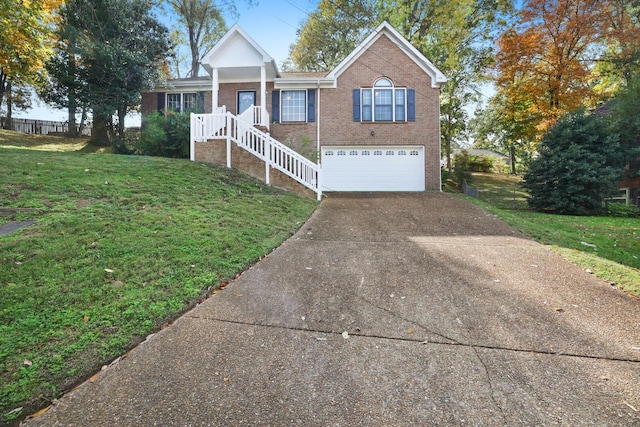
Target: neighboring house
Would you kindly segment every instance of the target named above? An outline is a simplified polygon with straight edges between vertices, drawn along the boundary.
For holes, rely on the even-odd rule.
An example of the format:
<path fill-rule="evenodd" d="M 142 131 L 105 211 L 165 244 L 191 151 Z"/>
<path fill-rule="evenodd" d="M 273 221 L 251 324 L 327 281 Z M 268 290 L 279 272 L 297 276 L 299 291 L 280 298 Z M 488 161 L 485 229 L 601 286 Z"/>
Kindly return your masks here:
<path fill-rule="evenodd" d="M 228 165 L 265 179 L 270 184 L 291 188 L 282 174 L 291 176 L 320 197 L 322 191 L 411 191 L 440 190 L 440 147 L 439 102 L 440 88 L 447 80 L 437 68 L 385 21 L 334 69 L 327 73 L 280 73 L 272 57 L 236 24 L 200 61 L 210 76 L 168 81 L 154 92 L 143 93 L 142 112 L 199 108 L 201 113 L 192 116 L 191 160 Z"/>
<path fill-rule="evenodd" d="M 629 163 L 625 169 L 623 179 L 617 186 L 620 190 L 620 195 L 615 199 L 624 200 L 626 204 L 634 204 L 640 207 L 640 158 L 636 158 Z M 612 109 L 618 104 L 618 100 L 614 99 L 604 104 L 592 112 L 592 113 L 601 117 L 606 117 L 611 114 Z M 640 148 L 640 138 L 635 144 Z"/>

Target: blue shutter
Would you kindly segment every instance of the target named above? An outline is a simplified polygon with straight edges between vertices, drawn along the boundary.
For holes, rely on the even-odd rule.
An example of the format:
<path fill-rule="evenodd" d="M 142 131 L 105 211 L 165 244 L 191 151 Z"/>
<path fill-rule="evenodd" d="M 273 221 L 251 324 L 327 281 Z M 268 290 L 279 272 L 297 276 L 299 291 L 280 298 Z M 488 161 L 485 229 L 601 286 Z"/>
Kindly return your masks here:
<path fill-rule="evenodd" d="M 360 109 L 360 89 L 353 89 L 353 121 L 357 122 L 361 121 Z"/>
<path fill-rule="evenodd" d="M 162 114 L 166 106 L 165 103 L 166 99 L 165 94 L 164 92 L 158 92 L 157 95 L 157 111 L 161 113 Z"/>
<path fill-rule="evenodd" d="M 205 93 L 201 91 L 200 90 L 197 94 L 196 108 L 195 111 L 198 115 L 204 113 L 204 109 Z"/>
<path fill-rule="evenodd" d="M 279 123 L 280 121 L 280 115 L 279 111 L 280 103 L 280 91 L 278 90 L 273 90 L 272 93 L 272 122 L 275 123 Z"/>
<path fill-rule="evenodd" d="M 315 89 L 309 89 L 308 92 L 307 101 L 308 105 L 307 106 L 308 122 L 315 122 L 315 96 L 316 92 Z"/>
<path fill-rule="evenodd" d="M 415 89 L 407 89 L 407 120 L 411 122 L 415 122 L 416 119 L 415 114 Z"/>

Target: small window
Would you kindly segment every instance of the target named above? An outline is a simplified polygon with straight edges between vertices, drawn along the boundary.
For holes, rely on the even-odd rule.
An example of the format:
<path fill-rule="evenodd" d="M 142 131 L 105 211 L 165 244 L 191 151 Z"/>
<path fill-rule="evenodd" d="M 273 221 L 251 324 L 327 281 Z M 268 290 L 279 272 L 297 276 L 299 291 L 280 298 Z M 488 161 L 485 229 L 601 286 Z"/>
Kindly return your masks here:
<path fill-rule="evenodd" d="M 341 150 L 337 152 L 337 155 L 340 156 L 344 156 L 346 155 L 346 151 Z"/>
<path fill-rule="evenodd" d="M 394 155 L 394 151 L 390 150 L 388 150 L 387 152 L 386 150 L 386 155 L 389 156 L 390 156 Z"/>
<path fill-rule="evenodd" d="M 366 150 L 365 150 L 360 153 L 364 156 L 368 156 L 370 155 L 370 151 Z"/>
<path fill-rule="evenodd" d="M 406 151 L 402 150 L 400 150 L 399 152 L 398 150 L 398 155 L 401 156 L 405 156 L 407 154 Z"/>
<path fill-rule="evenodd" d="M 327 156 L 331 156 L 334 155 L 334 152 L 331 150 L 329 150 L 325 152 L 326 157 Z"/>
<path fill-rule="evenodd" d="M 416 150 L 411 150 L 410 153 L 411 156 L 416 156 L 418 155 L 418 151 Z"/>
<path fill-rule="evenodd" d="M 349 155 L 352 156 L 357 156 L 358 154 L 359 153 L 355 150 L 351 150 L 353 151 L 350 151 Z"/>
<path fill-rule="evenodd" d="M 196 107 L 197 100 L 197 96 L 196 93 L 184 93 L 183 96 L 183 107 L 182 111 L 195 111 Z"/>
<path fill-rule="evenodd" d="M 167 94 L 167 99 L 166 106 L 168 110 L 178 111 L 177 112 L 181 111 L 181 94 L 179 93 L 170 93 L 172 94 Z"/>
<path fill-rule="evenodd" d="M 374 156 L 380 156 L 382 155 L 382 151 L 378 150 L 375 150 L 374 152 Z"/>

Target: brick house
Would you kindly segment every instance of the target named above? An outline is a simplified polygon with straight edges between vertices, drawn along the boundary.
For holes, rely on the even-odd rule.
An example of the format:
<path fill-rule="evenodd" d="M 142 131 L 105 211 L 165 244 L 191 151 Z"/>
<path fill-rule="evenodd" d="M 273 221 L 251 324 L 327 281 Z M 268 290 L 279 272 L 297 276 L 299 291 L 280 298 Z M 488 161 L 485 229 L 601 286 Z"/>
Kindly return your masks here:
<path fill-rule="evenodd" d="M 200 61 L 210 76 L 168 81 L 153 92 L 142 93 L 142 113 L 170 108 L 177 110 L 200 109 L 192 118 L 191 160 L 235 167 L 277 186 L 295 190 L 297 185 L 290 182 L 292 178 L 319 196 L 324 191 L 441 191 L 439 105 L 440 86 L 446 82 L 446 76 L 385 21 L 334 69 L 327 73 L 281 73 L 273 60 L 240 26 L 234 26 Z"/>

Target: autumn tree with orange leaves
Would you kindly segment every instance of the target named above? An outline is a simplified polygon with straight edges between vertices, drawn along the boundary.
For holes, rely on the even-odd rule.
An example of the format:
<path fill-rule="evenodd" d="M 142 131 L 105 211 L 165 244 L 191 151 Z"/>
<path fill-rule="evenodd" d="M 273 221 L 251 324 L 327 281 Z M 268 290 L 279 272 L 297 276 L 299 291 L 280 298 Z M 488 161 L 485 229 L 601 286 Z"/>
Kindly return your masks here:
<path fill-rule="evenodd" d="M 45 61 L 50 53 L 50 42 L 52 11 L 61 4 L 63 0 L 36 0 L 28 1 L 0 0 L 0 106 L 11 90 L 12 82 L 16 81 L 30 83 L 34 82 Z"/>
<path fill-rule="evenodd" d="M 536 139 L 562 115 L 594 100 L 596 96 L 591 86 L 593 58 L 593 46 L 600 36 L 604 25 L 602 17 L 602 0 L 529 0 L 521 12 L 519 24 L 501 35 L 498 41 L 496 90 L 508 102 L 503 106 L 508 109 L 510 105 L 519 105 L 519 110 L 513 112 L 514 120 L 519 120 L 518 115 L 538 118 L 538 124 L 535 129 L 536 135 L 522 135 L 523 138 Z"/>

